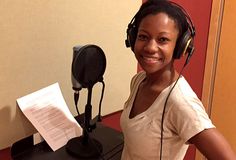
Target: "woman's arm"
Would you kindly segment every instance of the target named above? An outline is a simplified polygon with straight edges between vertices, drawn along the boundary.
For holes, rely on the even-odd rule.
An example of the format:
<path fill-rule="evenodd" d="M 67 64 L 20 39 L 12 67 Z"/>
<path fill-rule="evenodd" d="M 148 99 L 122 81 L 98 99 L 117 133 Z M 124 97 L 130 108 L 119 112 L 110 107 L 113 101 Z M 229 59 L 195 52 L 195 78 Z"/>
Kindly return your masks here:
<path fill-rule="evenodd" d="M 190 143 L 194 144 L 203 155 L 209 160 L 236 160 L 236 156 L 234 152 L 231 147 L 223 136 L 214 128 L 210 129 L 208 129 L 204 130 L 193 137 L 189 140 Z"/>

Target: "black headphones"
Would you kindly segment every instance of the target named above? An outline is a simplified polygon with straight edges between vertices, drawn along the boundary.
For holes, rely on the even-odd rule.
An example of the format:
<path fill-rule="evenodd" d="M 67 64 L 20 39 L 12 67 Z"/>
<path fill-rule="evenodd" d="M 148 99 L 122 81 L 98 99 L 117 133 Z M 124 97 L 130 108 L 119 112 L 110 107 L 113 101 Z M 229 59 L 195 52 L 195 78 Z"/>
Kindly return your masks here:
<path fill-rule="evenodd" d="M 126 47 L 131 47 L 131 50 L 134 51 L 134 47 L 138 31 L 138 26 L 135 25 L 136 17 L 147 7 L 154 5 L 161 5 L 164 3 L 168 3 L 173 6 L 177 7 L 182 11 L 185 16 L 188 26 L 188 30 L 184 33 L 183 33 L 181 37 L 179 37 L 176 43 L 176 45 L 173 56 L 174 59 L 180 59 L 183 55 L 187 55 L 185 66 L 189 61 L 189 60 L 193 53 L 194 49 L 194 43 L 193 43 L 195 35 L 195 28 L 192 22 L 190 17 L 185 10 L 181 6 L 176 3 L 170 1 L 166 1 L 160 0 L 158 1 L 156 0 L 157 3 L 154 4 L 152 0 L 150 0 L 145 3 L 149 3 L 149 5 L 147 5 L 139 10 L 132 19 L 128 25 L 128 27 L 126 31 L 127 35 L 127 39 L 125 41 Z"/>

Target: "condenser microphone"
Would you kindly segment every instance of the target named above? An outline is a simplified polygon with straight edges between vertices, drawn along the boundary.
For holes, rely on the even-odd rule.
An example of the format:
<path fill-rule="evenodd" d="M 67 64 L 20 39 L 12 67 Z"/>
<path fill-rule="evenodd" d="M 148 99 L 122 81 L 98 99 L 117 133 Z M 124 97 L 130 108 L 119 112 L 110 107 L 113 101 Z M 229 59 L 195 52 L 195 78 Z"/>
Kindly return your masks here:
<path fill-rule="evenodd" d="M 71 72 L 71 79 L 72 85 L 72 89 L 76 91 L 80 91 L 82 89 L 82 85 L 75 79 L 73 72 Z M 81 46 L 77 46 L 73 47 L 73 58 L 72 62 L 74 62 L 76 58 L 79 53 L 79 48 L 80 50 Z M 73 64 L 72 67 L 73 69 Z"/>
<path fill-rule="evenodd" d="M 78 91 L 80 91 L 82 89 L 82 85 L 75 79 L 73 75 L 71 75 L 72 86 L 73 90 Z"/>
<path fill-rule="evenodd" d="M 95 45 L 88 44 L 83 46 L 79 45 L 73 47 L 73 57 L 71 71 L 71 75 L 72 87 L 75 92 L 74 95 L 74 99 L 78 115 L 79 115 L 79 111 L 77 105 L 79 97 L 79 92 L 82 88 L 86 88 L 91 89 L 95 83 L 99 82 L 104 83 L 103 80 L 103 75 L 105 71 L 106 65 L 106 60 L 105 55 L 102 49 L 99 47 Z"/>
<path fill-rule="evenodd" d="M 102 152 L 102 146 L 100 142 L 93 138 L 89 136 L 88 132 L 91 132 L 96 126 L 96 122 L 92 124 L 92 106 L 91 102 L 92 98 L 92 89 L 95 83 L 100 82 L 103 84 L 103 88 L 99 105 L 99 110 L 97 118 L 96 117 L 97 121 L 100 121 L 101 113 L 101 102 L 102 102 L 105 85 L 103 79 L 103 75 L 105 71 L 106 65 L 106 58 L 104 53 L 102 49 L 95 45 L 87 45 L 83 46 L 77 46 L 73 47 L 73 58 L 71 72 L 71 79 L 73 87 L 75 91 L 74 95 L 76 108 L 79 115 L 77 104 L 79 96 L 79 91 L 83 88 L 87 88 L 88 92 L 87 100 L 87 104 L 85 106 L 84 118 L 84 122 L 82 126 L 83 128 L 83 135 L 79 137 L 75 137 L 68 141 L 66 148 L 69 153 L 77 157 L 82 158 L 97 158 L 101 156 Z"/>

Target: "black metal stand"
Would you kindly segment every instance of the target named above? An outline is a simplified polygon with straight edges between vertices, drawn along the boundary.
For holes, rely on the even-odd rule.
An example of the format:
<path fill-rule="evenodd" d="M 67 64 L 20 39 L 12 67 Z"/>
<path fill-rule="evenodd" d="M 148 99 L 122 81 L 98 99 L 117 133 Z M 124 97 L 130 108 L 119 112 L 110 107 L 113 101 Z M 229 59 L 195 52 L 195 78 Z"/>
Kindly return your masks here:
<path fill-rule="evenodd" d="M 84 123 L 83 128 L 83 134 L 81 137 L 77 137 L 70 139 L 66 145 L 66 148 L 67 152 L 77 157 L 86 158 L 98 158 L 101 156 L 102 152 L 102 146 L 100 142 L 93 138 L 89 137 L 89 132 L 93 132 L 91 131 L 96 128 L 96 124 L 90 124 L 92 112 L 91 98 L 92 96 L 92 86 L 90 87 L 88 87 L 88 94 L 87 103 L 85 107 Z"/>

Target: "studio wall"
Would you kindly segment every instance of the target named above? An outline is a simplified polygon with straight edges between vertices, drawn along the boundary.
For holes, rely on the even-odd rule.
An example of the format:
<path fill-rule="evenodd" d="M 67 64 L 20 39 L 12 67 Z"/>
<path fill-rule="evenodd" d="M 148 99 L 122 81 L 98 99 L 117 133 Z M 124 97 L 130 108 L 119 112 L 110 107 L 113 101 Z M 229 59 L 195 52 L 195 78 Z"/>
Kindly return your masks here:
<path fill-rule="evenodd" d="M 102 116 L 122 109 L 123 104 L 129 93 L 129 83 L 132 76 L 136 71 L 136 62 L 130 49 L 125 48 L 124 41 L 126 37 L 126 27 L 135 12 L 141 3 L 140 1 L 112 0 L 111 1 L 101 0 L 86 1 L 82 0 L 33 0 L 14 0 L 10 1 L 6 0 L 1 0 L 0 5 L 0 80 L 0 149 L 10 146 L 14 142 L 37 131 L 25 117 L 19 109 L 16 103 L 16 99 L 57 82 L 59 83 L 62 92 L 68 106 L 74 116 L 76 112 L 73 99 L 73 92 L 71 82 L 71 74 L 72 48 L 76 45 L 96 44 L 102 48 L 106 55 L 107 61 L 107 67 L 104 76 L 104 80 L 106 85 L 102 108 Z M 102 87 L 99 83 L 94 86 L 92 98 L 93 114 L 97 113 Z M 80 94 L 79 111 L 83 112 L 87 96 L 87 90 L 83 89 Z"/>

